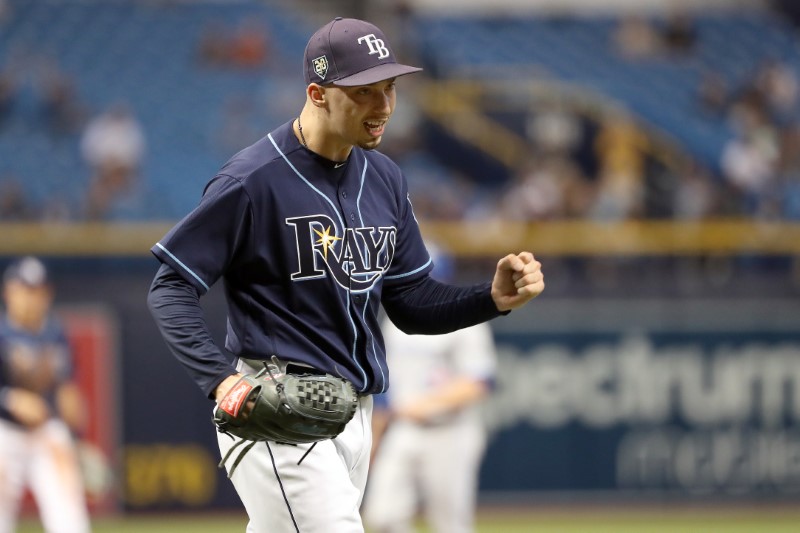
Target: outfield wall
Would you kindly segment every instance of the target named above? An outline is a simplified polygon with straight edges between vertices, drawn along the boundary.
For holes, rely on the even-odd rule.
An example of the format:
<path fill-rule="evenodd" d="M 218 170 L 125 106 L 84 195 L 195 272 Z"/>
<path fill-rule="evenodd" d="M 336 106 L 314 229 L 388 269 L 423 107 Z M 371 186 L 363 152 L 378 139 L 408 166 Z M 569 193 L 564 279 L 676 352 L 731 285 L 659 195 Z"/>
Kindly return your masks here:
<path fill-rule="evenodd" d="M 565 277 L 565 259 L 544 261 L 551 287 L 528 308 L 492 322 L 501 353 L 498 387 L 486 410 L 492 435 L 481 475 L 481 498 L 487 501 L 521 502 L 584 497 L 633 498 L 742 498 L 760 500 L 796 498 L 800 495 L 800 312 L 799 287 L 791 284 L 790 269 L 772 277 L 769 270 L 744 277 L 733 271 L 726 287 L 672 290 L 677 275 L 665 258 L 629 265 L 613 286 L 594 291 L 582 277 Z M 90 349 L 105 349 L 108 395 L 99 411 L 109 427 L 93 429 L 113 476 L 105 494 L 95 495 L 104 510 L 122 508 L 132 511 L 238 507 L 237 497 L 217 464 L 216 436 L 211 421 L 212 406 L 168 352 L 146 308 L 146 295 L 158 262 L 144 255 L 135 258 L 48 256 L 57 286 L 59 310 L 85 331 L 90 320 Z M 224 334 L 225 305 L 218 285 L 202 301 L 214 337 L 221 341 Z M 772 280 L 769 290 L 758 289 L 757 280 Z"/>
<path fill-rule="evenodd" d="M 492 433 L 491 445 L 483 466 L 481 487 L 487 500 L 514 497 L 520 500 L 591 497 L 620 498 L 725 498 L 786 499 L 800 496 L 800 303 L 797 299 L 673 300 L 542 300 L 532 314 L 494 323 L 501 353 L 498 389 L 485 410 Z"/>

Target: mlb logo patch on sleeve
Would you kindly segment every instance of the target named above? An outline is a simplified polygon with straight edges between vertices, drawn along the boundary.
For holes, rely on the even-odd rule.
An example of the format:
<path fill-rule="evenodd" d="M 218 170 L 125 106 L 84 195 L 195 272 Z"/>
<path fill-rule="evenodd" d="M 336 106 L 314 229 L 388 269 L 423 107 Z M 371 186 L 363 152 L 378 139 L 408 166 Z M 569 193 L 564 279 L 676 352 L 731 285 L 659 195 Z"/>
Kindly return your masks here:
<path fill-rule="evenodd" d="M 242 405 L 244 403 L 253 387 L 246 382 L 239 382 L 226 394 L 219 406 L 225 412 L 234 417 L 237 417 Z"/>

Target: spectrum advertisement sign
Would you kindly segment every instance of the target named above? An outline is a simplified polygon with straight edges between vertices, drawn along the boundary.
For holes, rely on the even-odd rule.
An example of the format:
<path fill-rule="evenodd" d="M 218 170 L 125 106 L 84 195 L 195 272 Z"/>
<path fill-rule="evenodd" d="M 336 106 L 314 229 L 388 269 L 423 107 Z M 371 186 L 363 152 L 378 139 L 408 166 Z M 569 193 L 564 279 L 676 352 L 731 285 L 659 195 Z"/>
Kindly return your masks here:
<path fill-rule="evenodd" d="M 562 333 L 498 331 L 499 362 L 496 391 L 484 409 L 491 436 L 481 475 L 481 492 L 532 491 L 536 492 L 593 491 L 620 493 L 707 495 L 800 495 L 800 331 L 681 331 L 681 327 L 608 331 L 580 331 L 579 327 Z"/>

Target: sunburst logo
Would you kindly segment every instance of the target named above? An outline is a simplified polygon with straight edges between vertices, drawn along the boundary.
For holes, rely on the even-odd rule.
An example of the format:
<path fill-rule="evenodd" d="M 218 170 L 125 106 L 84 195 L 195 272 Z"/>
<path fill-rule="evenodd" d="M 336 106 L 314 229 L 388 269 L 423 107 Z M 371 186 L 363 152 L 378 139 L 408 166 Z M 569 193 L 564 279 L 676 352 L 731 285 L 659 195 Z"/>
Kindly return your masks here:
<path fill-rule="evenodd" d="M 341 238 L 330 234 L 331 229 L 329 225 L 322 232 L 314 228 L 314 231 L 319 237 L 315 243 L 322 246 L 324 258 L 327 260 L 328 250 L 333 248 L 337 241 L 342 239 Z"/>

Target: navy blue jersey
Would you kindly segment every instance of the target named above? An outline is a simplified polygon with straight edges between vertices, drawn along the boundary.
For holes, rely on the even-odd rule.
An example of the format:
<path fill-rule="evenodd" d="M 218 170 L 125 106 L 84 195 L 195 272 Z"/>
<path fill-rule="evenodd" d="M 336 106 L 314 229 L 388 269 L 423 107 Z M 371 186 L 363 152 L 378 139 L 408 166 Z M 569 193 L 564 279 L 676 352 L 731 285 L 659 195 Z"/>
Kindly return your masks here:
<path fill-rule="evenodd" d="M 71 350 L 63 330 L 59 323 L 53 319 L 48 320 L 41 332 L 33 333 L 19 329 L 4 318 L 0 322 L 0 391 L 5 392 L 8 387 L 21 388 L 38 394 L 48 402 L 53 413 L 55 413 L 55 394 L 59 386 L 71 379 L 72 369 L 72 357 Z M 0 409 L 0 418 L 15 421 L 4 409 Z"/>
<path fill-rule="evenodd" d="M 219 278 L 223 278 L 228 304 L 227 350 L 240 357 L 268 360 L 271 355 L 303 363 L 350 380 L 361 392 L 383 392 L 389 384 L 378 314 L 383 291 L 395 290 L 428 274 L 432 267 L 408 198 L 407 184 L 399 168 L 383 154 L 355 147 L 344 165 L 336 165 L 301 146 L 293 133 L 292 122 L 288 122 L 232 158 L 207 185 L 199 205 L 151 249 L 157 258 L 170 266 L 203 295 Z"/>

